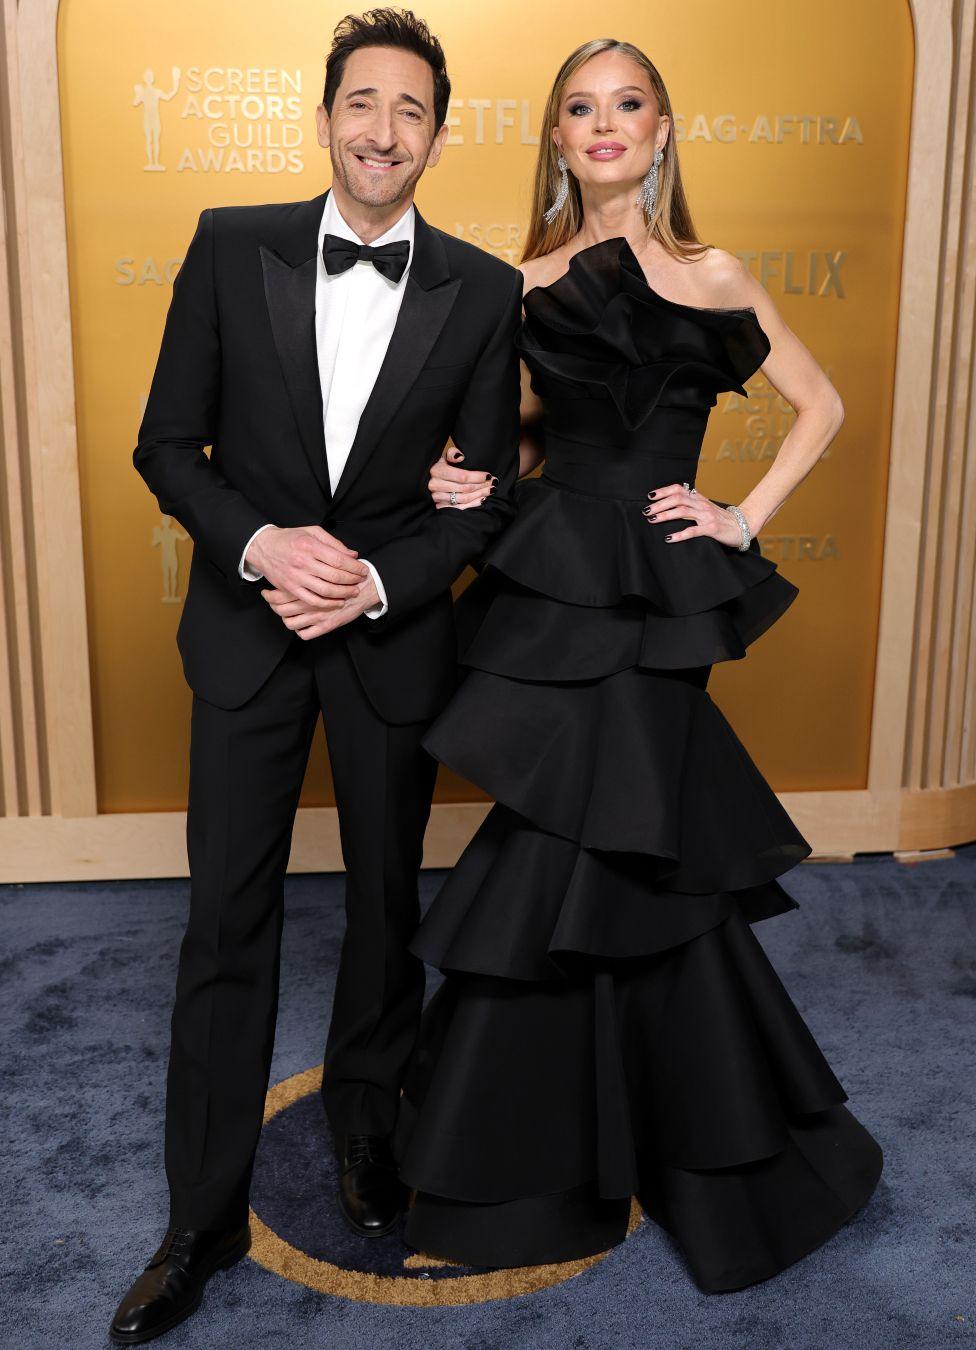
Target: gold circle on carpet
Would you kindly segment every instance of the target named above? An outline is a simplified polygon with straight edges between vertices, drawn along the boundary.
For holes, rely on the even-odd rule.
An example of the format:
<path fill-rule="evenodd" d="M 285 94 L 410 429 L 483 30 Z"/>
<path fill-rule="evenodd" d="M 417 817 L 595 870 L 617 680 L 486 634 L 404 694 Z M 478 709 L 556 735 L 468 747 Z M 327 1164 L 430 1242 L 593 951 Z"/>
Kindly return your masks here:
<path fill-rule="evenodd" d="M 352 1270 L 309 1256 L 274 1233 L 251 1208 L 249 1218 L 253 1238 L 249 1256 L 262 1267 L 289 1280 L 318 1291 L 360 1302 L 379 1303 L 407 1306 L 452 1306 L 506 1299 L 560 1284 L 603 1260 L 609 1252 L 565 1262 L 497 1270 L 490 1273 L 435 1280 L 412 1277 L 387 1276 Z M 263 1121 L 267 1122 L 305 1096 L 321 1089 L 322 1065 L 296 1074 L 271 1088 L 267 1095 Z M 408 1257 L 410 1269 L 441 1268 L 446 1262 L 420 1256 Z M 642 1221 L 640 1206 L 632 1200 L 627 1234 L 628 1238 Z"/>

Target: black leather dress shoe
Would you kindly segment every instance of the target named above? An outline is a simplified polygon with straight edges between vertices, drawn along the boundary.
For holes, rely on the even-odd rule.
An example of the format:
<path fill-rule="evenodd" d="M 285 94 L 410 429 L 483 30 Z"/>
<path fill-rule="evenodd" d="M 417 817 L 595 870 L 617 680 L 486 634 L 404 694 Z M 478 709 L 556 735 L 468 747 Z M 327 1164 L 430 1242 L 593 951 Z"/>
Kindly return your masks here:
<path fill-rule="evenodd" d="M 137 1344 L 161 1335 L 191 1315 L 200 1304 L 207 1280 L 219 1269 L 228 1269 L 248 1252 L 251 1240 L 248 1225 L 232 1229 L 204 1230 L 168 1229 L 159 1248 L 121 1301 L 109 1329 L 110 1339 L 119 1344 Z"/>
<path fill-rule="evenodd" d="M 377 1237 L 391 1232 L 406 1204 L 407 1191 L 398 1175 L 389 1137 L 363 1134 L 349 1134 L 341 1137 L 339 1150 L 340 1174 L 338 1201 L 340 1211 L 352 1230 L 364 1237 Z"/>

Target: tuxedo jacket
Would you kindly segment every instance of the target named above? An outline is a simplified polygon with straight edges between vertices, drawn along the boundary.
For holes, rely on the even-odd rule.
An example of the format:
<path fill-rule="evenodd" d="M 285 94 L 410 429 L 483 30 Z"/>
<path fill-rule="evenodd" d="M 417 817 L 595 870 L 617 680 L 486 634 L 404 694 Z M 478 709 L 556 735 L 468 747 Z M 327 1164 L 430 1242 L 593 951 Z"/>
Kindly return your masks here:
<path fill-rule="evenodd" d="M 340 630 L 370 702 L 385 721 L 402 724 L 436 715 L 457 680 L 451 584 L 513 516 L 519 440 L 519 370 L 514 338 L 521 316 L 522 275 L 516 268 L 427 224 L 416 212 L 414 246 L 396 326 L 335 492 L 330 491 L 315 333 L 317 236 L 327 192 L 303 203 L 204 209 L 174 285 L 160 351 L 132 460 L 165 512 L 178 520 L 195 543 L 177 641 L 187 682 L 198 696 L 222 708 L 238 708 L 257 691 L 296 637 L 260 596 L 268 582 L 247 582 L 237 571 L 244 546 L 259 525 L 319 525 L 374 564 L 387 592 L 389 612 L 375 621 L 362 616 Z M 498 475 L 497 489 L 479 508 L 436 510 L 427 489 L 429 467 L 451 436 L 465 454 L 465 465 Z"/>

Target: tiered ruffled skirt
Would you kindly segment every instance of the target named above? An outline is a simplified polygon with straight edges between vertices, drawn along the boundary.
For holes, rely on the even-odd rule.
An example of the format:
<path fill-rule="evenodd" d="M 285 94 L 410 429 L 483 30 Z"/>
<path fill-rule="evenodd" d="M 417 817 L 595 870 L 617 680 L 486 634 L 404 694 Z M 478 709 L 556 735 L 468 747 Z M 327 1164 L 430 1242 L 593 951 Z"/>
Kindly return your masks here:
<path fill-rule="evenodd" d="M 459 604 L 467 676 L 424 742 L 435 757 L 488 792 L 496 803 L 433 902 L 411 949 L 448 976 L 429 1004 L 404 1090 L 396 1141 L 403 1179 L 417 1192 L 407 1220 L 406 1241 L 421 1251 L 472 1266 L 514 1266 L 572 1259 L 608 1249 L 626 1235 L 631 1196 L 678 1241 L 697 1284 L 706 1292 L 733 1289 L 767 1278 L 823 1243 L 867 1201 L 881 1173 L 881 1149 L 843 1104 L 847 1097 L 748 925 L 797 907 L 776 879 L 811 852 L 705 689 L 710 663 L 736 657 L 783 613 L 798 592 L 756 549 L 742 555 L 706 538 L 666 546 L 660 531 L 632 523 L 635 505 L 563 492 L 542 481 L 525 484 L 519 517 L 491 553 L 489 564 Z"/>

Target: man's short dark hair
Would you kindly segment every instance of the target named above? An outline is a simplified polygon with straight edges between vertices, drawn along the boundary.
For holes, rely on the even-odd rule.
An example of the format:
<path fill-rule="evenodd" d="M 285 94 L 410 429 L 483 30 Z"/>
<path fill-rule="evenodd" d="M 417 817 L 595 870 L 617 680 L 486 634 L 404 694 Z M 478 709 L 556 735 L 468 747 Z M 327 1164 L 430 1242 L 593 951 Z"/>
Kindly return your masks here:
<path fill-rule="evenodd" d="M 410 10 L 388 7 L 371 9 L 360 15 L 347 15 L 335 27 L 330 53 L 327 58 L 323 100 L 327 113 L 331 116 L 336 94 L 342 80 L 346 63 L 352 52 L 368 47 L 395 47 L 410 51 L 428 62 L 432 71 L 435 132 L 443 125 L 447 115 L 451 86 L 447 72 L 444 52 L 439 41 L 431 32 L 427 24 Z"/>

